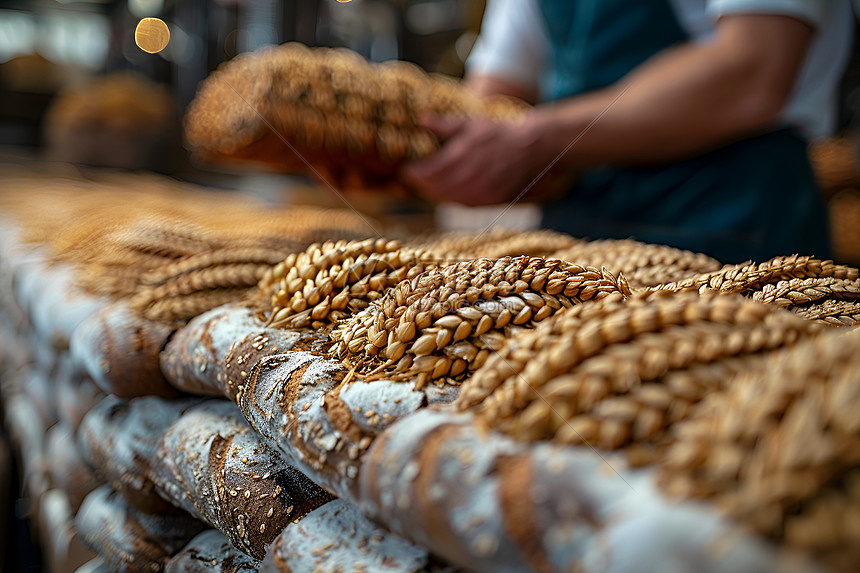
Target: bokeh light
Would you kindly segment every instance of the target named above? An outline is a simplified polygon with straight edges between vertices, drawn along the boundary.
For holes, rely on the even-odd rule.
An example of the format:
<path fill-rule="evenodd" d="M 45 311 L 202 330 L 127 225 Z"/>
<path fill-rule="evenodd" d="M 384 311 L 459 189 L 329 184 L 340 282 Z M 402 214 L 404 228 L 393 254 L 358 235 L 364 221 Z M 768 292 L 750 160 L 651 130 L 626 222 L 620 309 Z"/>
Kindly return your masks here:
<path fill-rule="evenodd" d="M 157 18 L 148 17 L 141 20 L 138 24 L 135 31 L 135 42 L 140 49 L 148 53 L 157 53 L 161 51 L 168 45 L 170 38 L 170 33 L 168 27 L 165 22 Z"/>

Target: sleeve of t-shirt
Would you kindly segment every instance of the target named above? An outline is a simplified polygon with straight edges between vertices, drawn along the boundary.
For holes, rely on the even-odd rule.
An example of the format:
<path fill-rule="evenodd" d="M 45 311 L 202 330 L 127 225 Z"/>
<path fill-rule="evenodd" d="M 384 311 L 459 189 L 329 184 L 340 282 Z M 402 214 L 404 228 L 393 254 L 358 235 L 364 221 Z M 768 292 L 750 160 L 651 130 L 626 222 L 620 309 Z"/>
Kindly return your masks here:
<path fill-rule="evenodd" d="M 471 75 L 488 75 L 514 82 L 524 86 L 537 87 L 548 56 L 548 41 L 539 9 L 533 0 L 487 0 L 480 33 L 466 64 L 467 73 Z"/>
<path fill-rule="evenodd" d="M 819 27 L 826 19 L 831 2 L 827 0 L 709 0 L 707 4 L 707 10 L 715 18 L 725 15 L 752 14 L 774 14 L 794 17 L 807 23 L 814 27 Z"/>

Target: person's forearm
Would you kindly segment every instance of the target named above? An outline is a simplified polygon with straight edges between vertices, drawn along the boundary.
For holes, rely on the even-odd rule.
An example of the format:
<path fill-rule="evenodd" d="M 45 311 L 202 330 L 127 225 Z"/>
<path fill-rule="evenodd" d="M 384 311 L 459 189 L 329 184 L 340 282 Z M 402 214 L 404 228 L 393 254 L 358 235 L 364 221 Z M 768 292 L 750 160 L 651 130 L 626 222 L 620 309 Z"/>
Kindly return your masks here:
<path fill-rule="evenodd" d="M 587 95 L 536 108 L 528 122 L 539 136 L 541 150 L 547 160 L 566 151 L 562 160 L 569 165 L 657 163 L 676 160 L 703 152 L 771 128 L 777 121 L 802 62 L 812 32 L 807 25 L 797 20 L 775 16 L 743 16 L 722 24 L 715 40 L 706 44 L 689 44 L 661 53 L 616 85 Z"/>

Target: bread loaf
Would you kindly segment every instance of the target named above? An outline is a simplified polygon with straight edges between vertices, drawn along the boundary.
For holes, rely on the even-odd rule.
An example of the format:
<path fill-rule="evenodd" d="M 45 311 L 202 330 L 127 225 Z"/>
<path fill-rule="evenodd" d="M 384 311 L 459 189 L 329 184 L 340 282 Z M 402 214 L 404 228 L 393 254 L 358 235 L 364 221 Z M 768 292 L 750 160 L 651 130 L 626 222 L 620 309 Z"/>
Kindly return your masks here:
<path fill-rule="evenodd" d="M 90 295 L 82 291 L 75 283 L 74 269 L 69 265 L 52 261 L 49 251 L 41 250 L 24 258 L 10 261 L 14 273 L 12 286 L 17 304 L 24 310 L 36 336 L 49 347 L 61 350 L 68 348 L 71 335 L 78 325 L 108 302 L 104 299 Z"/>
<path fill-rule="evenodd" d="M 60 421 L 72 430 L 77 430 L 83 418 L 89 410 L 97 404 L 105 395 L 92 381 L 88 375 L 74 368 L 69 353 L 63 353 L 58 359 L 57 369 L 54 374 L 55 407 Z"/>
<path fill-rule="evenodd" d="M 138 511 L 126 504 L 123 498 L 107 485 L 103 485 L 92 492 L 86 497 L 75 518 L 75 524 L 83 544 L 101 556 L 108 571 L 116 573 L 149 573 L 163 571 L 167 561 L 195 536 L 206 528 L 204 524 L 186 514 L 149 514 Z"/>
<path fill-rule="evenodd" d="M 181 391 L 192 394 L 225 396 L 233 400 L 244 380 L 241 372 L 247 372 L 255 362 L 264 356 L 289 350 L 302 338 L 302 333 L 266 327 L 253 306 L 246 303 L 234 303 L 218 307 L 201 315 L 176 332 L 159 357 L 162 371 L 173 386 Z M 232 355 L 228 357 L 234 345 L 242 345 L 233 354 L 242 359 L 238 363 Z"/>
<path fill-rule="evenodd" d="M 184 412 L 161 437 L 158 453 L 151 461 L 150 475 L 158 490 L 165 498 L 224 533 L 237 548 L 258 559 L 264 556 L 266 546 L 293 520 L 299 519 L 311 510 L 331 500 L 332 496 L 320 488 L 267 447 L 260 436 L 251 430 L 234 405 L 227 400 L 209 400 Z"/>
<path fill-rule="evenodd" d="M 794 553 L 782 554 L 772 545 L 741 531 L 738 527 L 722 519 L 714 509 L 693 504 L 676 504 L 655 491 L 652 471 L 628 468 L 622 459 L 584 447 L 537 444 L 527 446 L 480 427 L 469 416 L 427 408 L 395 424 L 376 439 L 364 459 L 360 480 L 361 509 L 372 519 L 469 571 L 556 573 L 562 571 L 604 572 L 692 570 L 713 572 L 818 571 L 818 567 Z"/>
<path fill-rule="evenodd" d="M 165 568 L 165 573 L 256 573 L 260 565 L 259 561 L 236 549 L 222 533 L 212 528 L 197 535 L 177 554 L 168 561 Z"/>
<path fill-rule="evenodd" d="M 129 505 L 140 511 L 152 513 L 178 513 L 178 510 L 156 493 L 154 483 L 150 476 L 151 467 L 157 456 L 162 436 L 182 413 L 200 401 L 195 399 L 183 399 L 171 401 L 150 397 L 141 397 L 129 402 L 112 395 L 105 398 L 90 410 L 84 418 L 78 432 L 81 449 L 84 457 L 91 465 Z"/>
<path fill-rule="evenodd" d="M 62 490 L 66 494 L 72 515 L 77 511 L 85 497 L 94 489 L 104 483 L 104 479 L 100 478 L 86 461 L 82 455 L 77 442 L 75 432 L 61 421 L 48 430 L 46 438 L 46 459 L 48 466 L 48 470 L 53 486 Z"/>
<path fill-rule="evenodd" d="M 180 393 L 168 383 L 159 367 L 158 355 L 174 329 L 164 324 L 146 319 L 131 310 L 125 301 L 120 300 L 105 307 L 84 321 L 71 335 L 70 352 L 77 366 L 87 373 L 103 392 L 125 398 L 149 395 L 167 397 L 175 397 Z"/>
<path fill-rule="evenodd" d="M 436 561 L 424 550 L 374 524 L 352 503 L 338 499 L 311 512 L 300 521 L 289 525 L 272 543 L 260 568 L 261 573 L 285 573 L 303 571 L 333 571 L 409 573 L 455 571 L 453 567 L 443 565 Z"/>
<path fill-rule="evenodd" d="M 238 398 L 240 409 L 252 427 L 274 444 L 298 467 L 326 489 L 351 499 L 361 464 L 360 458 L 375 437 L 394 421 L 412 414 L 427 405 L 450 402 L 457 396 L 458 387 L 447 384 L 440 385 L 430 384 L 416 391 L 410 383 L 387 380 L 364 381 L 347 379 L 348 372 L 338 361 L 297 351 L 265 357 L 254 365 Z"/>

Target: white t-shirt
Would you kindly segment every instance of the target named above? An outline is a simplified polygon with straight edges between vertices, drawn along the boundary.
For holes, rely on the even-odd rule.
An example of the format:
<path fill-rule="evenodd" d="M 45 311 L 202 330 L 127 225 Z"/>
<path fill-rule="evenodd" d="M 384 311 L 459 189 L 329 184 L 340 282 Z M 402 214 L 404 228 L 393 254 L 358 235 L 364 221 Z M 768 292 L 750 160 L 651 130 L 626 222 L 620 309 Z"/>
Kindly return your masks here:
<path fill-rule="evenodd" d="M 852 48 L 854 17 L 850 0 L 671 0 L 680 23 L 694 41 L 706 41 L 714 32 L 717 20 L 720 16 L 732 14 L 774 14 L 792 16 L 810 24 L 815 30 L 815 35 L 792 95 L 783 112 L 783 123 L 797 127 L 809 139 L 832 134 L 836 127 L 838 108 L 838 87 Z M 543 17 L 535 0 L 488 0 L 480 36 L 466 64 L 469 74 L 484 74 L 496 76 L 527 86 L 540 86 L 545 83 L 551 49 Z"/>

